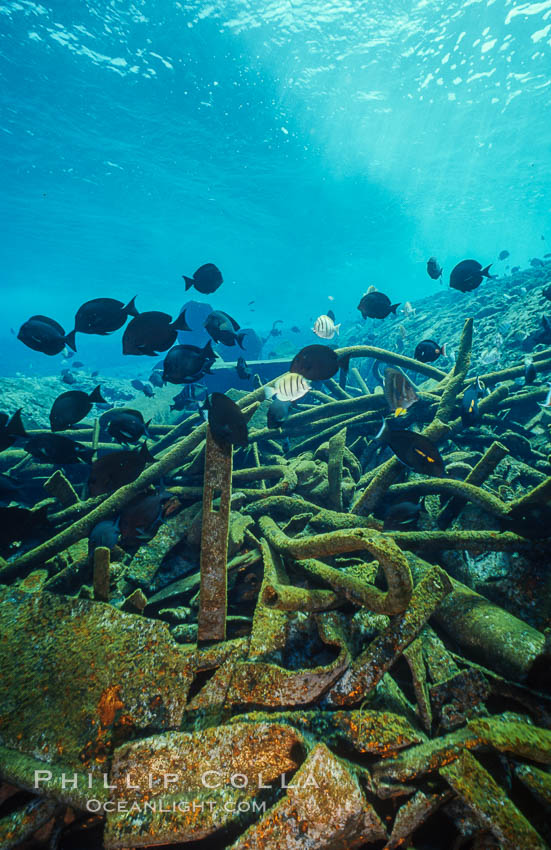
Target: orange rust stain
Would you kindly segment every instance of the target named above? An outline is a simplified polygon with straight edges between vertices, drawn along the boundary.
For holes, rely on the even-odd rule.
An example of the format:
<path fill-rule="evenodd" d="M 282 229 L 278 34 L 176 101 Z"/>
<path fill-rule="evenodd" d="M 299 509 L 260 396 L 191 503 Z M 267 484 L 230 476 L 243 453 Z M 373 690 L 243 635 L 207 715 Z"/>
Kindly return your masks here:
<path fill-rule="evenodd" d="M 112 685 L 104 690 L 101 695 L 98 706 L 98 712 L 102 726 L 106 727 L 111 725 L 114 721 L 116 713 L 119 709 L 123 708 L 124 704 L 119 697 L 121 685 Z"/>

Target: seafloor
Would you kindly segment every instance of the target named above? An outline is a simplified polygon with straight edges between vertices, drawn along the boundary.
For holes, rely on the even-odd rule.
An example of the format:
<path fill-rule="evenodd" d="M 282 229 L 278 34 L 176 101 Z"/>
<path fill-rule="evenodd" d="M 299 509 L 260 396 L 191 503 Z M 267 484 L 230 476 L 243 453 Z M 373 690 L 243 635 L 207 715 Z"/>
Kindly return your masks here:
<path fill-rule="evenodd" d="M 136 480 L 107 496 L 86 499 L 78 473 L 35 465 L 17 445 L 0 453 L 0 470 L 22 484 L 43 477 L 47 498 L 35 506 L 42 523 L 19 542 L 3 532 L 0 571 L 0 848 L 125 848 L 166 845 L 193 848 L 336 850 L 355 847 L 470 850 L 540 848 L 551 846 L 551 654 L 548 636 L 551 619 L 551 476 L 547 374 L 551 371 L 551 332 L 544 324 L 551 263 L 484 284 L 466 296 L 446 290 L 414 303 L 415 314 L 344 327 L 337 351 L 350 357 L 348 372 L 309 392 L 280 430 L 267 428 L 263 387 L 230 392 L 249 417 L 249 447 L 228 452 L 217 446 L 197 413 L 167 413 L 174 389 L 159 389 L 154 399 L 131 400 L 153 419 L 150 463 Z M 416 382 L 415 427 L 439 445 L 447 476 L 436 478 L 411 472 L 373 438 L 389 408 L 373 374 L 373 359 L 405 368 Z M 169 497 L 157 532 L 89 553 L 87 536 L 100 521 L 116 517 L 127 504 L 160 482 Z M 1 380 L 2 409 L 22 408 L 25 426 L 38 432 L 48 426 L 48 407 L 65 386 L 53 378 Z M 479 420 L 466 427 L 461 418 L 461 397 L 477 375 L 488 391 L 479 401 Z M 453 356 L 425 365 L 411 359 L 416 343 L 425 337 L 447 344 Z M 421 506 L 408 524 L 383 523 L 389 506 L 407 499 Z M 80 442 L 98 449 L 93 419 L 77 431 Z M 525 383 L 525 355 L 533 357 L 537 379 Z M 96 382 L 84 375 L 79 386 L 90 390 Z"/>

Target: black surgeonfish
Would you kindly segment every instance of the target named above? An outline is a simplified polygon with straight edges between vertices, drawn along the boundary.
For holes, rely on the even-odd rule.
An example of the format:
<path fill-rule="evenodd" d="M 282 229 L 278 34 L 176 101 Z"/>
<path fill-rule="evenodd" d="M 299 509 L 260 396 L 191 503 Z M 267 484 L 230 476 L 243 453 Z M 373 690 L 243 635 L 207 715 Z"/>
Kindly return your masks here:
<path fill-rule="evenodd" d="M 18 438 L 27 436 L 21 418 L 21 407 L 10 417 L 5 413 L 0 413 L 0 451 L 3 451 L 13 445 Z"/>
<path fill-rule="evenodd" d="M 423 435 L 413 431 L 391 429 L 385 420 L 376 438 L 389 446 L 399 460 L 407 466 L 417 472 L 435 477 L 441 477 L 445 475 L 445 468 L 441 455 L 433 442 Z"/>
<path fill-rule="evenodd" d="M 414 354 L 414 358 L 424 363 L 430 363 L 435 361 L 441 356 L 446 356 L 446 344 L 440 345 L 432 340 L 422 340 L 416 347 Z"/>
<path fill-rule="evenodd" d="M 193 287 L 202 294 L 209 294 L 215 292 L 223 282 L 223 278 L 219 269 L 213 263 L 208 263 L 203 265 L 196 270 L 191 278 L 183 275 L 185 282 L 185 289 L 186 291 Z"/>
<path fill-rule="evenodd" d="M 33 436 L 27 439 L 24 448 L 37 462 L 63 465 L 68 464 L 75 464 L 80 462 L 89 463 L 93 456 L 93 449 L 89 448 L 62 435 L 52 433 Z"/>
<path fill-rule="evenodd" d="M 97 403 L 101 404 L 106 403 L 101 393 L 99 384 L 90 394 L 78 390 L 68 391 L 62 394 L 56 398 L 50 411 L 49 417 L 52 431 L 61 431 L 81 421 L 90 411 L 93 404 Z"/>
<path fill-rule="evenodd" d="M 427 272 L 431 279 L 436 280 L 442 277 L 443 270 L 438 261 L 436 257 L 432 256 L 427 262 Z"/>
<path fill-rule="evenodd" d="M 190 331 L 186 321 L 185 310 L 172 322 L 171 316 L 163 312 L 157 311 L 144 312 L 133 318 L 127 326 L 123 335 L 123 355 L 140 355 L 155 356 L 159 353 L 170 349 L 177 339 L 177 331 Z"/>
<path fill-rule="evenodd" d="M 450 287 L 460 291 L 464 293 L 472 291 L 480 285 L 484 277 L 493 279 L 489 272 L 492 263 L 483 268 L 479 262 L 471 259 L 460 261 L 453 269 L 450 275 Z"/>
<path fill-rule="evenodd" d="M 301 349 L 294 357 L 289 370 L 292 373 L 298 374 L 309 380 L 327 380 L 334 376 L 337 372 L 339 367 L 339 359 L 334 350 L 325 345 L 317 344 L 312 344 Z"/>
<path fill-rule="evenodd" d="M 383 319 L 387 317 L 391 312 L 395 314 L 400 302 L 392 304 L 388 296 L 378 291 L 373 291 L 365 294 L 361 299 L 357 308 L 361 313 L 363 318 L 374 318 Z"/>
<path fill-rule="evenodd" d="M 157 530 L 163 520 L 163 502 L 170 498 L 170 494 L 162 490 L 140 494 L 129 502 L 123 509 L 120 516 L 120 532 L 123 545 L 133 544 L 151 538 Z"/>
<path fill-rule="evenodd" d="M 74 330 L 68 336 L 74 342 L 76 332 L 92 335 L 107 335 L 117 330 L 123 326 L 129 315 L 135 317 L 139 315 L 135 305 L 135 295 L 128 304 L 112 298 L 98 298 L 85 302 L 78 310 L 75 316 Z"/>
<path fill-rule="evenodd" d="M 105 520 L 98 523 L 91 531 L 88 538 L 88 552 L 89 556 L 93 554 L 94 550 L 98 547 L 105 547 L 111 550 L 117 545 L 120 537 L 120 532 L 119 528 L 120 520 L 118 516 L 116 520 Z"/>
<path fill-rule="evenodd" d="M 147 430 L 149 423 L 145 423 L 141 412 L 130 408 L 113 408 L 102 415 L 100 419 L 100 425 L 113 439 L 122 444 L 132 444 L 137 443 L 142 436 L 148 436 Z"/>
<path fill-rule="evenodd" d="M 236 371 L 239 377 L 243 380 L 250 380 L 252 374 L 244 358 L 240 357 L 237 361 L 236 367 Z"/>
<path fill-rule="evenodd" d="M 145 441 L 140 448 L 135 450 L 124 449 L 115 451 L 101 457 L 92 464 L 88 481 L 89 493 L 93 496 L 111 492 L 135 480 L 145 468 L 146 463 L 156 461 L 149 451 Z"/>
<path fill-rule="evenodd" d="M 422 502 L 413 502 L 403 501 L 390 506 L 384 515 L 384 530 L 398 530 L 404 527 L 413 525 L 418 519 L 422 506 Z"/>
<path fill-rule="evenodd" d="M 36 315 L 27 320 L 20 328 L 17 338 L 31 349 L 51 356 L 58 354 L 68 345 L 76 352 L 76 348 L 73 333 L 66 335 L 62 326 L 54 320 L 46 316 Z"/>
<path fill-rule="evenodd" d="M 248 431 L 247 420 L 238 405 L 227 396 L 221 393 L 214 392 L 205 399 L 203 409 L 208 412 L 208 422 L 213 437 L 216 443 L 225 447 L 231 445 L 239 445 L 244 446 L 248 444 Z"/>
<path fill-rule="evenodd" d="M 243 332 L 239 333 L 240 325 L 228 314 L 223 311 L 218 310 L 210 313 L 207 317 L 204 323 L 204 327 L 208 333 L 215 342 L 219 342 L 227 346 L 232 346 L 237 344 L 243 349 L 243 339 L 245 335 Z"/>
<path fill-rule="evenodd" d="M 537 373 L 532 357 L 525 357 L 524 361 L 525 371 L 524 375 L 525 377 L 525 384 L 527 385 L 532 384 L 536 381 Z"/>
<path fill-rule="evenodd" d="M 203 348 L 192 345 L 175 345 L 168 353 L 164 361 L 162 379 L 164 383 L 180 384 L 197 382 L 205 374 L 210 374 L 211 366 L 215 363 L 216 355 L 209 340 Z"/>

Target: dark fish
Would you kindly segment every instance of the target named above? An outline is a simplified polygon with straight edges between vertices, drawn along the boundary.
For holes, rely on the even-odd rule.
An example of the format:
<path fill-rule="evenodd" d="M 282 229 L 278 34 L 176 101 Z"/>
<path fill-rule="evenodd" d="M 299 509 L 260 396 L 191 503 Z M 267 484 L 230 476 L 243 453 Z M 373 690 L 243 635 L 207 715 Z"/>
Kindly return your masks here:
<path fill-rule="evenodd" d="M 88 538 L 88 552 L 89 556 L 93 554 L 94 550 L 98 547 L 105 547 L 112 550 L 118 543 L 120 536 L 120 531 L 119 527 L 120 521 L 120 517 L 115 520 L 105 520 L 97 524 L 92 530 Z"/>
<path fill-rule="evenodd" d="M 98 376 L 99 372 L 98 370 L 95 370 L 91 372 L 90 375 L 91 378 L 95 378 Z"/>
<path fill-rule="evenodd" d="M 405 430 L 395 430 L 390 428 L 387 422 L 384 423 L 376 438 L 386 443 L 400 461 L 415 471 L 420 473 L 438 477 L 445 476 L 444 463 L 434 443 L 423 435 L 413 431 Z"/>
<path fill-rule="evenodd" d="M 481 380 L 477 377 L 474 383 L 469 386 L 464 392 L 461 404 L 461 418 L 464 427 L 469 427 L 474 424 L 479 420 L 480 416 L 478 408 L 478 399 L 485 394 L 485 387 Z"/>
<path fill-rule="evenodd" d="M 283 401 L 277 398 L 273 398 L 268 408 L 267 415 L 267 424 L 268 428 L 280 428 L 289 416 L 290 412 L 291 403 Z"/>
<path fill-rule="evenodd" d="M 152 492 L 146 494 L 142 494 L 133 499 L 123 508 L 120 518 L 120 532 L 123 544 L 133 543 L 151 538 L 155 533 L 162 521 L 163 517 L 162 509 L 163 499 L 167 499 L 167 494 L 159 492 Z"/>
<path fill-rule="evenodd" d="M 414 385 L 406 375 L 398 367 L 387 367 L 384 374 L 384 396 L 391 411 L 397 416 L 404 414 L 414 403 L 418 401 L 418 397 Z"/>
<path fill-rule="evenodd" d="M 52 406 L 49 416 L 52 431 L 61 431 L 81 421 L 90 411 L 94 403 L 106 403 L 100 391 L 100 386 L 97 386 L 90 394 L 77 390 L 70 391 L 63 393 L 57 397 Z"/>
<path fill-rule="evenodd" d="M 184 310 L 177 319 L 171 322 L 171 316 L 165 313 L 157 311 L 149 311 L 140 314 L 129 322 L 123 335 L 123 354 L 130 355 L 142 355 L 155 356 L 160 352 L 167 351 L 176 341 L 178 331 L 190 331 L 186 322 Z"/>
<path fill-rule="evenodd" d="M 551 253 L 545 253 L 544 256 L 544 258 L 548 258 L 551 257 Z"/>
<path fill-rule="evenodd" d="M 299 327 L 298 326 L 294 326 L 289 330 L 294 333 L 299 333 L 301 332 Z"/>
<path fill-rule="evenodd" d="M 549 538 L 551 535 L 551 506 L 542 502 L 539 503 L 535 502 L 526 505 L 521 509 L 517 509 L 506 520 L 502 520 L 502 524 L 505 528 L 523 536 L 529 539 L 538 539 Z"/>
<path fill-rule="evenodd" d="M 308 380 L 327 380 L 335 375 L 339 368 L 339 359 L 334 350 L 325 345 L 318 344 L 314 344 L 305 347 L 296 354 L 291 364 L 289 372 L 301 375 Z"/>
<path fill-rule="evenodd" d="M 233 318 L 223 311 L 213 311 L 207 317 L 204 324 L 205 329 L 215 342 L 220 342 L 225 345 L 230 346 L 237 344 L 243 349 L 243 343 L 244 333 L 237 333 L 240 329 L 239 325 Z"/>
<path fill-rule="evenodd" d="M 73 361 L 71 365 L 72 365 L 73 368 L 80 368 L 84 366 L 84 364 L 80 361 Z"/>
<path fill-rule="evenodd" d="M 148 397 L 155 397 L 152 389 L 148 384 L 144 384 L 141 380 L 137 379 L 131 380 L 131 385 L 133 388 L 142 392 Z"/>
<path fill-rule="evenodd" d="M 519 271 L 520 271 L 520 266 L 515 266 L 511 268 L 511 273 L 513 274 Z"/>
<path fill-rule="evenodd" d="M 432 340 L 422 340 L 416 347 L 414 354 L 414 358 L 424 363 L 431 363 L 438 359 L 441 355 L 445 357 L 446 351 L 446 344 L 440 345 Z"/>
<path fill-rule="evenodd" d="M 21 418 L 21 407 L 10 417 L 4 413 L 0 413 L 0 452 L 5 450 L 14 444 L 17 439 L 21 437 L 27 437 Z"/>
<path fill-rule="evenodd" d="M 17 338 L 27 346 L 33 350 L 52 356 L 61 352 L 67 344 L 76 351 L 74 336 L 70 334 L 66 336 L 63 327 L 54 320 L 44 316 L 37 315 L 32 317 L 23 324 L 20 329 Z"/>
<path fill-rule="evenodd" d="M 142 436 L 148 435 L 147 428 L 149 423 L 144 422 L 143 416 L 140 411 L 128 408 L 113 408 L 102 415 L 100 422 L 100 426 L 114 439 L 118 442 L 124 444 L 132 444 L 137 443 Z"/>
<path fill-rule="evenodd" d="M 75 317 L 75 326 L 70 335 L 74 342 L 75 332 L 96 335 L 107 335 L 121 328 L 125 323 L 129 315 L 136 317 L 139 314 L 135 306 L 135 296 L 126 306 L 119 300 L 108 298 L 97 298 L 84 303 L 78 310 Z"/>
<path fill-rule="evenodd" d="M 240 357 L 237 362 L 236 369 L 238 376 L 243 380 L 249 380 L 252 374 L 244 358 Z"/>
<path fill-rule="evenodd" d="M 43 506 L 35 510 L 17 506 L 0 507 L 0 546 L 4 551 L 12 543 L 41 537 L 50 527 L 47 515 L 48 506 Z"/>
<path fill-rule="evenodd" d="M 94 496 L 111 492 L 135 480 L 145 468 L 146 463 L 156 461 L 149 451 L 145 441 L 139 449 L 131 450 L 125 449 L 112 452 L 94 461 L 91 467 L 88 485 L 90 496 Z"/>
<path fill-rule="evenodd" d="M 161 389 L 164 385 L 162 378 L 162 374 L 158 371 L 153 371 L 149 377 L 149 381 L 153 386 Z"/>
<path fill-rule="evenodd" d="M 500 261 L 504 260 L 508 257 L 510 256 L 510 252 L 507 250 L 502 250 L 498 256 L 498 258 Z"/>
<path fill-rule="evenodd" d="M 442 277 L 443 270 L 438 261 L 436 257 L 430 257 L 427 263 L 427 272 L 431 278 L 431 279 L 436 280 Z"/>
<path fill-rule="evenodd" d="M 66 372 L 62 377 L 62 381 L 67 384 L 71 385 L 77 382 L 77 380 L 73 374 L 69 372 Z"/>
<path fill-rule="evenodd" d="M 536 368 L 533 361 L 529 356 L 524 359 L 525 373 L 524 371 L 525 381 L 526 385 L 534 383 L 536 379 L 537 375 Z"/>
<path fill-rule="evenodd" d="M 384 516 L 384 530 L 398 530 L 403 527 L 412 525 L 417 521 L 422 507 L 422 503 L 403 501 L 390 506 Z"/>
<path fill-rule="evenodd" d="M 0 473 L 0 505 L 5 506 L 14 501 L 20 503 L 33 505 L 37 500 L 32 493 L 26 488 L 22 489 L 20 481 L 4 473 Z"/>
<path fill-rule="evenodd" d="M 542 267 L 545 265 L 543 261 L 539 258 L 532 258 L 530 261 L 530 265 L 535 268 L 538 267 Z"/>
<path fill-rule="evenodd" d="M 219 269 L 213 263 L 208 263 L 203 265 L 195 271 L 192 278 L 183 275 L 185 282 L 185 289 L 186 291 L 193 287 L 198 291 L 204 294 L 214 293 L 223 282 L 223 278 Z"/>
<path fill-rule="evenodd" d="M 173 402 L 170 406 L 170 411 L 179 411 L 183 410 L 190 405 L 191 400 L 188 390 L 189 389 L 187 386 L 173 398 Z"/>
<path fill-rule="evenodd" d="M 495 279 L 489 272 L 492 263 L 483 268 L 480 263 L 471 259 L 460 261 L 453 269 L 450 275 L 450 287 L 460 291 L 464 293 L 472 291 L 480 285 L 484 277 Z"/>
<path fill-rule="evenodd" d="M 363 318 L 374 318 L 383 319 L 388 316 L 391 312 L 395 314 L 400 302 L 392 304 L 388 296 L 378 291 L 373 291 L 364 295 L 361 299 L 357 308 L 361 313 Z"/>
<path fill-rule="evenodd" d="M 279 324 L 283 324 L 283 320 L 277 320 L 275 321 L 274 321 L 273 325 L 269 333 L 269 336 L 282 336 L 282 332 L 279 328 L 275 327 Z"/>
<path fill-rule="evenodd" d="M 244 446 L 248 444 L 248 433 L 247 420 L 237 404 L 224 394 L 215 392 L 206 397 L 204 408 L 208 413 L 208 422 L 213 437 L 216 443 L 224 447 L 230 445 L 239 445 Z"/>
<path fill-rule="evenodd" d="M 164 383 L 182 384 L 196 382 L 205 374 L 210 374 L 210 369 L 216 358 L 210 339 L 203 348 L 191 345 L 176 345 L 168 353 L 164 362 L 162 379 Z"/>
<path fill-rule="evenodd" d="M 39 463 L 50 463 L 62 465 L 67 464 L 72 464 L 80 462 L 87 463 L 91 462 L 93 455 L 93 450 L 67 437 L 57 434 L 45 434 L 30 437 L 25 444 L 24 449 Z"/>

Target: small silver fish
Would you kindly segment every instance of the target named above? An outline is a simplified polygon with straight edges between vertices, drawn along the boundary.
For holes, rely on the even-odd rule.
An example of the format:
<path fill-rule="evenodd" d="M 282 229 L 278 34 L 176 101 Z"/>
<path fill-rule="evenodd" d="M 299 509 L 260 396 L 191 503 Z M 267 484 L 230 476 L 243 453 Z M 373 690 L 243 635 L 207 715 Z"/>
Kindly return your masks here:
<path fill-rule="evenodd" d="M 288 372 L 278 378 L 274 386 L 265 388 L 265 397 L 268 399 L 276 397 L 282 401 L 295 401 L 303 397 L 311 388 L 311 383 L 300 374 Z"/>
<path fill-rule="evenodd" d="M 340 323 L 336 325 L 330 315 L 323 314 L 317 318 L 312 329 L 313 332 L 320 338 L 329 340 L 334 338 L 335 334 L 339 335 Z"/>

